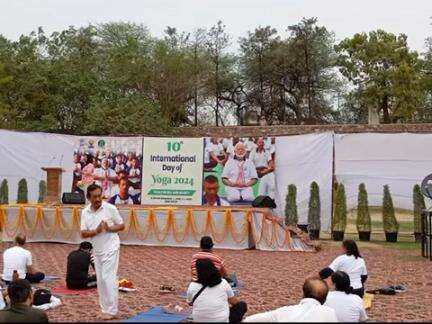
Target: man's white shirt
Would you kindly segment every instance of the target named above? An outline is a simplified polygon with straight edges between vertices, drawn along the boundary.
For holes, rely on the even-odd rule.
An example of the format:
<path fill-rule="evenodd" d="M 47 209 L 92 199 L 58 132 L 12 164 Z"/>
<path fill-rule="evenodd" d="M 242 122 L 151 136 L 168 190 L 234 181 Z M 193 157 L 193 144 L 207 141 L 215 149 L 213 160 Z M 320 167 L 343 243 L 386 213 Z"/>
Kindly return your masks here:
<path fill-rule="evenodd" d="M 103 201 L 101 207 L 96 211 L 92 211 L 91 205 L 89 205 L 83 209 L 81 219 L 81 230 L 95 230 L 102 221 L 105 221 L 109 226 L 123 224 L 123 220 L 115 206 Z M 115 233 L 103 231 L 90 239 L 93 246 L 93 250 L 95 254 L 104 254 L 119 249 L 120 243 L 119 235 Z"/>
<path fill-rule="evenodd" d="M 337 318 L 339 322 L 362 322 L 367 320 L 367 315 L 363 304 L 363 300 L 357 295 L 353 294 L 346 294 L 345 292 L 337 291 L 330 291 L 326 299 L 325 305 L 335 310 Z"/>
<path fill-rule="evenodd" d="M 251 151 L 249 158 L 252 161 L 256 168 L 268 167 L 269 162 L 272 160 L 271 154 L 269 151 L 265 150 L 259 152 L 255 149 L 256 150 Z"/>
<path fill-rule="evenodd" d="M 258 177 L 255 166 L 253 164 L 250 159 L 248 159 L 241 161 L 235 159 L 227 160 L 226 166 L 225 164 L 222 174 L 222 178 L 228 178 L 231 182 L 236 182 L 239 176 L 240 172 L 240 167 L 244 173 L 245 182 L 251 179 L 258 179 Z"/>
<path fill-rule="evenodd" d="M 358 289 L 363 287 L 361 280 L 361 275 L 367 275 L 367 271 L 366 266 L 364 259 L 360 257 L 356 258 L 352 255 L 349 256 L 344 254 L 336 258 L 329 266 L 334 272 L 338 271 L 342 271 L 346 273 L 350 277 L 351 287 L 354 289 Z"/>
<path fill-rule="evenodd" d="M 285 306 L 272 311 L 252 315 L 245 318 L 244 322 L 338 322 L 335 311 L 331 308 L 320 304 L 317 300 L 310 298 L 303 298 L 298 305 Z"/>
<path fill-rule="evenodd" d="M 3 280 L 12 281 L 13 271 L 17 270 L 20 279 L 24 279 L 26 277 L 27 267 L 32 265 L 32 257 L 31 252 L 19 246 L 15 246 L 7 249 L 3 252 Z"/>

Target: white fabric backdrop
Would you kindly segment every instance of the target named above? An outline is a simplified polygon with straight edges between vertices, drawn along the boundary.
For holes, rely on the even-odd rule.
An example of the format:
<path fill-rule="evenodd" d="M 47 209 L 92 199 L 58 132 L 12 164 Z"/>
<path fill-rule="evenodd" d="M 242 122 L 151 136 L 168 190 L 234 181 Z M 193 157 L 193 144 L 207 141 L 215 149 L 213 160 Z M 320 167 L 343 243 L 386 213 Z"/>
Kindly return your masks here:
<path fill-rule="evenodd" d="M 332 174 L 333 152 L 333 132 L 281 137 L 276 137 L 276 185 L 277 191 L 276 196 L 276 200 L 279 216 L 284 216 L 285 200 L 288 184 L 295 184 L 297 187 L 297 202 L 298 208 L 299 224 L 307 224 L 308 205 L 310 193 L 310 186 L 311 182 L 316 181 L 320 187 L 321 209 L 321 228 L 324 230 L 329 230 L 331 225 L 331 214 Z"/>
<path fill-rule="evenodd" d="M 40 168 L 49 166 L 54 167 L 62 167 L 65 171 L 62 176 L 62 192 L 70 192 L 72 187 L 73 163 L 73 158 L 74 150 L 78 149 L 80 139 L 94 139 L 96 144 L 98 139 L 105 139 L 109 147 L 114 150 L 122 148 L 131 143 L 142 150 L 142 137 L 107 137 L 85 136 L 78 136 L 32 132 L 19 132 L 0 130 L 0 181 L 7 178 L 9 186 L 9 202 L 12 203 L 16 202 L 17 194 L 18 181 L 23 178 L 27 179 L 28 188 L 29 202 L 36 202 L 38 198 L 39 186 L 39 180 L 46 180 L 46 172 Z"/>
<path fill-rule="evenodd" d="M 29 133 L 0 130 L 0 182 L 6 177 L 9 187 L 9 203 L 16 202 L 18 181 L 24 177 L 27 181 L 29 197 L 29 201 L 36 202 L 38 198 L 39 184 L 39 180 L 46 180 L 46 172 L 40 169 L 47 166 L 56 167 L 61 167 L 67 170 L 63 173 L 62 180 L 62 190 L 70 192 L 72 181 L 73 153 L 75 146 L 75 142 L 78 137 L 65 135 L 41 133 L 35 132 Z"/>
<path fill-rule="evenodd" d="M 346 189 L 348 208 L 355 208 L 357 204 L 358 186 L 361 182 L 365 183 L 368 194 L 369 206 L 382 206 L 383 185 L 389 185 L 395 207 L 407 209 L 413 209 L 412 196 L 413 185 L 420 184 L 424 177 L 432 172 L 432 151 L 430 147 L 432 140 L 432 134 L 413 134 L 407 133 L 389 134 L 366 133 L 362 134 L 335 134 L 335 171 L 338 182 L 342 182 Z"/>

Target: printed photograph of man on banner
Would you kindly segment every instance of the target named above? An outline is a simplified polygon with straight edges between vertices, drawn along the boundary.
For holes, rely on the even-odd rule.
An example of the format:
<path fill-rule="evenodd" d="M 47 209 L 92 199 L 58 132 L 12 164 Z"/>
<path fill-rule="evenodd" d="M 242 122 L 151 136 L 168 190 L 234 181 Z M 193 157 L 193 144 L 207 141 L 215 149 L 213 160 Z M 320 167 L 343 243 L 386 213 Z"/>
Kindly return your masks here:
<path fill-rule="evenodd" d="M 209 137 L 205 138 L 204 149 L 204 179 L 208 179 L 211 174 L 210 180 L 213 182 L 216 177 L 218 189 L 217 197 L 228 204 L 235 205 L 249 205 L 257 196 L 262 195 L 269 196 L 274 199 L 275 195 L 275 137 L 223 138 Z M 204 180 L 203 190 L 204 190 L 203 204 L 207 205 L 206 192 L 206 186 L 209 187 L 209 183 Z"/>
<path fill-rule="evenodd" d="M 133 138 L 129 139 L 94 139 L 82 138 L 74 152 L 74 163 L 72 191 L 85 193 L 87 188 L 90 184 L 95 183 L 101 186 L 103 191 L 102 194 L 104 199 L 113 204 L 141 204 L 142 147 L 141 140 Z"/>

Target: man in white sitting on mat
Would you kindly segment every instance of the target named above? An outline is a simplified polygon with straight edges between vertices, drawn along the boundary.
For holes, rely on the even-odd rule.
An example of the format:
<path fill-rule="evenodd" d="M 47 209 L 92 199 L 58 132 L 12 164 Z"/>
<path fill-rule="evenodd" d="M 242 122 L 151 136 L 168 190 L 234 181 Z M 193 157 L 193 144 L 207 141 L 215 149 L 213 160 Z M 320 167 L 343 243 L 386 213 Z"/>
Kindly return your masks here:
<path fill-rule="evenodd" d="M 32 255 L 30 251 L 25 249 L 24 246 L 26 242 L 26 236 L 21 234 L 20 234 L 15 237 L 15 246 L 7 249 L 3 252 L 3 280 L 8 284 L 15 279 L 25 279 L 32 283 L 37 283 L 41 281 L 45 278 L 45 274 L 41 272 L 38 272 L 34 269 L 32 259 Z M 18 274 L 18 278 L 13 278 L 14 272 L 15 270 Z"/>
<path fill-rule="evenodd" d="M 125 226 L 123 220 L 115 206 L 102 201 L 102 190 L 100 186 L 93 184 L 87 188 L 87 196 L 90 204 L 83 209 L 81 219 L 81 234 L 82 238 L 89 238 L 93 247 L 94 260 L 99 298 L 99 301 L 103 314 L 102 318 L 107 320 L 111 319 L 115 319 L 118 311 L 118 283 L 117 274 L 119 261 L 120 247 L 120 241 L 118 232 L 124 230 Z"/>
<path fill-rule="evenodd" d="M 274 165 L 274 161 L 271 154 L 270 150 L 265 150 L 265 142 L 263 137 L 259 137 L 257 141 L 257 147 L 251 151 L 250 155 L 250 159 L 253 163 L 256 169 L 258 175 L 260 179 L 259 186 L 259 195 L 270 196 L 273 200 L 275 197 L 275 186 Z"/>
<path fill-rule="evenodd" d="M 222 172 L 222 180 L 225 185 L 225 189 L 227 194 L 227 199 L 230 203 L 242 200 L 245 201 L 253 201 L 255 198 L 253 192 L 252 186 L 257 182 L 258 178 L 257 172 L 251 160 L 246 158 L 246 148 L 244 143 L 240 142 L 235 145 L 233 159 L 228 160 Z"/>
<path fill-rule="evenodd" d="M 325 281 L 319 278 L 308 278 L 303 285 L 303 298 L 298 305 L 286 306 L 270 311 L 249 316 L 243 322 L 338 322 L 335 311 L 331 308 L 323 305 L 325 303 L 328 293 L 328 287 Z"/>

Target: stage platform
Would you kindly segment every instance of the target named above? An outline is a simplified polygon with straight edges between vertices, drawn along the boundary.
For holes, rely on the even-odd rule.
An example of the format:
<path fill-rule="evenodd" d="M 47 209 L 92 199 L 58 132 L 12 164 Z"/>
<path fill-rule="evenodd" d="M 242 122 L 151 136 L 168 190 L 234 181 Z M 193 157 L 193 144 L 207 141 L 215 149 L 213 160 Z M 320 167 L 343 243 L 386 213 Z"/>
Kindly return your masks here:
<path fill-rule="evenodd" d="M 271 216 L 268 209 L 237 207 L 223 208 L 225 207 L 178 206 L 174 207 L 133 205 L 118 208 L 125 223 L 125 230 L 120 233 L 121 243 L 131 245 L 173 246 L 182 247 L 198 247 L 200 238 L 204 235 L 208 235 L 212 237 L 215 243 L 215 248 L 240 249 L 256 248 L 261 250 L 276 251 L 314 251 L 313 247 L 306 241 L 298 237 L 293 237 L 291 231 L 281 225 L 279 221 Z M 80 234 L 80 216 L 83 205 L 61 205 L 57 206 L 24 204 L 26 205 L 0 205 L 0 216 L 1 236 L 3 241 L 12 241 L 17 233 L 25 233 L 29 242 L 55 242 L 76 244 L 82 241 Z"/>

